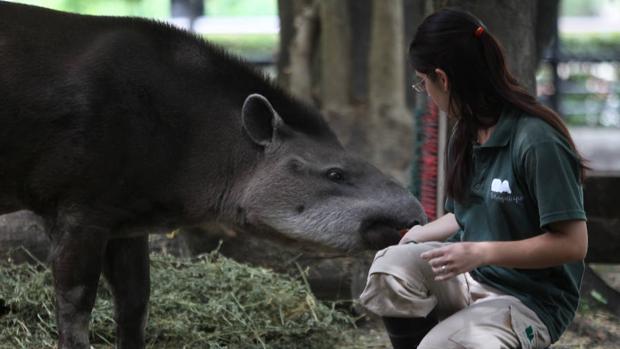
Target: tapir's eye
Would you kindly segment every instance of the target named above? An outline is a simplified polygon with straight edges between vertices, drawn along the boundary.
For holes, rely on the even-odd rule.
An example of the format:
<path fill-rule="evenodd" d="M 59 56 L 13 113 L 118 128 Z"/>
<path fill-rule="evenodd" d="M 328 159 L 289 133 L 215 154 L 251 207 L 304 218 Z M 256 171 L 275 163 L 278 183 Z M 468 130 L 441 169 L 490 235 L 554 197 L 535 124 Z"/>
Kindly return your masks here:
<path fill-rule="evenodd" d="M 330 168 L 326 173 L 327 178 L 335 182 L 339 182 L 344 180 L 344 174 L 342 170 L 338 168 Z"/>

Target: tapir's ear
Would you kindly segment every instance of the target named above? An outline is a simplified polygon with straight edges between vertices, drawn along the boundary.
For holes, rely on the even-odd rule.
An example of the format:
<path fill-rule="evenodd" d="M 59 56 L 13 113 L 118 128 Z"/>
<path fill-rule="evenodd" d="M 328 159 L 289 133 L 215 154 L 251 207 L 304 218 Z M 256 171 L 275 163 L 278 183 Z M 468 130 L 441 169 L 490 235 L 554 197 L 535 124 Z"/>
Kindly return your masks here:
<path fill-rule="evenodd" d="M 259 94 L 251 94 L 246 99 L 242 108 L 242 121 L 243 127 L 250 138 L 256 143 L 262 146 L 267 146 L 273 141 L 277 131 L 283 124 L 282 120 L 268 100 L 263 96 Z"/>

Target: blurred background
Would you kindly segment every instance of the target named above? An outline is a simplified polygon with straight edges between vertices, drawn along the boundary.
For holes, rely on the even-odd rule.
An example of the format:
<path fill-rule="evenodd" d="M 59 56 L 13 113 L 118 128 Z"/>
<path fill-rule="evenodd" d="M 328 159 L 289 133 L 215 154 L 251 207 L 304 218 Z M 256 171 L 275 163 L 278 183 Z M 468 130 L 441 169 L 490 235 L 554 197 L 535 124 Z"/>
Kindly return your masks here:
<path fill-rule="evenodd" d="M 615 316 L 620 316 L 620 256 L 617 252 L 620 245 L 620 72 L 620 0 L 610 0 L 247 0 L 23 0 L 18 2 L 83 14 L 117 16 L 139 16 L 167 22 L 194 32 L 244 58 L 299 98 L 319 107 L 345 146 L 363 156 L 410 188 L 422 201 L 430 217 L 441 214 L 443 201 L 442 158 L 449 127 L 448 122 L 423 95 L 415 95 L 411 88 L 413 74 L 406 62 L 407 46 L 424 15 L 445 6 L 456 6 L 469 10 L 482 19 L 504 45 L 513 71 L 520 81 L 545 104 L 559 112 L 567 123 L 581 153 L 587 158 L 592 169 L 585 185 L 585 197 L 590 235 L 589 268 L 584 283 L 585 304 L 602 305 Z M 286 272 L 298 273 L 293 262 L 309 268 L 309 280 L 314 292 L 323 299 L 356 299 L 364 283 L 370 255 L 353 257 L 289 250 L 274 243 L 250 238 L 241 239 L 223 227 L 211 226 L 152 238 L 153 248 L 183 255 L 194 255 L 213 248 L 223 238 L 222 252 L 236 259 Z M 592 331 L 598 333 L 602 349 L 620 343 L 618 318 L 598 323 L 590 317 L 575 325 L 565 341 L 567 347 L 578 347 Z M 32 236 L 30 244 L 33 249 L 45 243 L 41 235 L 26 234 L 10 220 L 38 222 L 31 216 L 0 217 L 0 254 L 13 246 L 24 243 L 25 236 Z M 597 347 L 589 341 L 586 347 Z"/>

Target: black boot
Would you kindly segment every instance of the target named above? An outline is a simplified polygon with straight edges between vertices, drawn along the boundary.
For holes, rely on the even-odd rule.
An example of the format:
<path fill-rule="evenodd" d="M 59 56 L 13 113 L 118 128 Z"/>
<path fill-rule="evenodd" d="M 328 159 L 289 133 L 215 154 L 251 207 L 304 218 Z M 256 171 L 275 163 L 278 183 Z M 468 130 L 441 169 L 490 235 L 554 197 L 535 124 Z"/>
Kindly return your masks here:
<path fill-rule="evenodd" d="M 427 333 L 437 324 L 437 320 L 430 318 L 408 318 L 386 317 L 382 317 L 383 322 L 391 342 L 394 349 L 415 349 Z"/>

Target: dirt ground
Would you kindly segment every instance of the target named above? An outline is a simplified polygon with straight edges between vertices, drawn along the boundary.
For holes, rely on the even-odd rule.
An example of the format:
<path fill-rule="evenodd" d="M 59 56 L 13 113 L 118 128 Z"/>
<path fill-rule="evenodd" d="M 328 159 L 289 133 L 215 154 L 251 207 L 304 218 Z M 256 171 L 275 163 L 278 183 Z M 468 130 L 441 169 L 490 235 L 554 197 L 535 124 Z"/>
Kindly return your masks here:
<path fill-rule="evenodd" d="M 553 349 L 571 349 L 575 348 L 582 349 L 620 349 L 620 318 L 607 312 L 602 304 L 596 302 L 590 298 L 586 298 L 582 302 L 580 309 L 575 319 L 567 332 L 563 335 L 558 343 L 554 344 Z M 620 291 L 620 265 L 590 265 L 612 288 Z"/>

